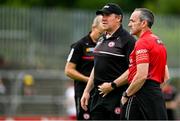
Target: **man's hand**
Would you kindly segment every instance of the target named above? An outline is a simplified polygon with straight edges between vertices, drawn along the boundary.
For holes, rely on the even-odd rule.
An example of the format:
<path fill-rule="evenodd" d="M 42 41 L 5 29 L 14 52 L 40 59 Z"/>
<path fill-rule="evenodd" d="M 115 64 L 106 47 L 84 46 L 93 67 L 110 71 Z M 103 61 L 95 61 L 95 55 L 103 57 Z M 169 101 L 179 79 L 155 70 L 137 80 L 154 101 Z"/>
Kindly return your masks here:
<path fill-rule="evenodd" d="M 98 90 L 101 92 L 98 94 L 102 94 L 102 97 L 106 96 L 106 95 L 114 89 L 111 87 L 111 83 L 106 82 L 102 84 L 103 85 L 98 86 Z"/>
<path fill-rule="evenodd" d="M 86 92 L 84 92 L 81 98 L 81 107 L 86 111 L 89 109 L 87 108 L 90 96 L 90 94 Z"/>

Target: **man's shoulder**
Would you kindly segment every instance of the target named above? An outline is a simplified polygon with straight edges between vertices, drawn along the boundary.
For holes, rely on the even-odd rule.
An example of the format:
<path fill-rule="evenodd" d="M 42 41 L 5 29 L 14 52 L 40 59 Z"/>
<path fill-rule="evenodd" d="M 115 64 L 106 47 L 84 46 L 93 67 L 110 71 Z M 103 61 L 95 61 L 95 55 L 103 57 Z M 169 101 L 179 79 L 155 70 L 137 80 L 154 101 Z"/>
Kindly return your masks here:
<path fill-rule="evenodd" d="M 139 38 L 137 42 L 136 41 L 136 46 L 144 46 L 149 48 L 153 47 L 154 43 L 155 42 L 150 41 L 150 39 L 146 37 L 142 37 L 144 38 Z"/>
<path fill-rule="evenodd" d="M 159 37 L 153 34 L 148 34 L 148 35 L 141 37 L 137 40 L 140 42 L 143 42 L 151 44 L 153 41 L 151 40 L 155 40 L 159 39 Z"/>
<path fill-rule="evenodd" d="M 88 36 L 85 36 L 83 37 L 79 40 L 73 43 L 71 46 L 78 46 L 82 45 L 87 42 Z"/>
<path fill-rule="evenodd" d="M 130 34 L 126 29 L 122 28 L 119 33 L 120 35 L 121 36 L 133 39 L 133 40 L 137 40 L 133 37 L 134 36 Z"/>
<path fill-rule="evenodd" d="M 78 41 L 76 42 L 79 44 L 84 44 L 90 41 L 91 38 L 90 38 L 89 34 L 83 37 Z"/>
<path fill-rule="evenodd" d="M 122 29 L 119 34 L 119 37 L 124 41 L 127 43 L 127 42 L 130 43 L 135 43 L 136 41 L 135 37 L 130 34 L 126 29 L 122 28 Z"/>

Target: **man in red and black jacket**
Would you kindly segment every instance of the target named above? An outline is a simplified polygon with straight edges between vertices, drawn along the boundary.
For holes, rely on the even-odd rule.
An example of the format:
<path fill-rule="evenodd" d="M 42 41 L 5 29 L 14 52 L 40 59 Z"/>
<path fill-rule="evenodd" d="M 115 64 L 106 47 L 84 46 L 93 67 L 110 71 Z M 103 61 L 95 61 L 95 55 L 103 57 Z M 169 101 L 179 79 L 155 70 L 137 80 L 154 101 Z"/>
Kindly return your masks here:
<path fill-rule="evenodd" d="M 133 120 L 167 120 L 167 114 L 165 106 L 165 102 L 163 96 L 160 86 L 160 84 L 169 78 L 169 74 L 167 66 L 167 54 L 166 49 L 164 45 L 161 40 L 157 36 L 153 34 L 151 30 L 151 26 L 152 26 L 154 21 L 154 17 L 153 13 L 149 10 L 145 8 L 135 9 L 130 18 L 129 24 L 131 35 L 135 35 L 139 38 L 136 43 L 134 49 L 130 55 L 129 59 L 130 59 L 129 69 L 124 73 L 117 79 L 113 81 L 118 87 L 128 82 L 129 86 L 123 94 L 121 101 L 123 107 L 121 115 L 122 119 Z M 101 93 L 107 96 L 109 92 L 113 90 L 109 83 L 105 83 L 100 86 Z"/>

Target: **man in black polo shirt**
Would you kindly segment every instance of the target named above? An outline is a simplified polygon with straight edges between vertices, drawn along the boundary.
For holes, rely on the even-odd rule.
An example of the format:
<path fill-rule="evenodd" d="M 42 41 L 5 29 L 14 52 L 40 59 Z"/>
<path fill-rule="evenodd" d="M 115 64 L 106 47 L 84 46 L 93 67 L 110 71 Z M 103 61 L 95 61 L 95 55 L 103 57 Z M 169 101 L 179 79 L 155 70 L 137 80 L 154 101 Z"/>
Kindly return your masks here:
<path fill-rule="evenodd" d="M 74 80 L 75 92 L 75 97 L 76 109 L 77 119 L 80 120 L 85 120 L 90 118 L 89 112 L 82 109 L 80 105 L 80 100 L 83 92 L 88 80 L 92 69 L 94 64 L 94 60 L 93 51 L 97 41 L 102 34 L 103 33 L 102 22 L 102 17 L 103 16 L 99 15 L 95 17 L 95 18 L 92 25 L 92 31 L 87 35 L 80 40 L 73 44 L 72 43 L 71 49 L 67 62 L 65 69 L 65 73 L 66 75 Z"/>
<path fill-rule="evenodd" d="M 112 88 L 114 88 L 114 89 L 111 93 L 104 97 L 103 96 L 98 89 L 98 85 L 99 86 L 105 82 L 111 82 L 117 78 L 128 68 L 129 60 L 129 55 L 133 49 L 134 48 L 135 40 L 122 26 L 122 20 L 123 16 L 121 8 L 116 4 L 112 3 L 108 3 L 110 4 L 105 5 L 102 9 L 97 11 L 96 14 L 99 15 L 99 14 L 103 16 L 102 20 L 103 26 L 106 32 L 106 33 L 103 37 L 103 38 L 97 45 L 94 51 L 95 55 L 95 61 L 93 70 L 92 70 L 90 78 L 82 96 L 81 101 L 81 105 L 85 111 L 89 109 L 87 107 L 90 96 L 89 94 L 93 87 L 95 87 L 95 91 L 91 101 L 90 111 L 91 115 L 91 119 L 96 120 L 115 120 L 120 119 L 120 99 L 123 92 L 127 87 L 127 85 L 123 86 L 117 88 L 115 84 L 116 83 L 111 83 Z"/>

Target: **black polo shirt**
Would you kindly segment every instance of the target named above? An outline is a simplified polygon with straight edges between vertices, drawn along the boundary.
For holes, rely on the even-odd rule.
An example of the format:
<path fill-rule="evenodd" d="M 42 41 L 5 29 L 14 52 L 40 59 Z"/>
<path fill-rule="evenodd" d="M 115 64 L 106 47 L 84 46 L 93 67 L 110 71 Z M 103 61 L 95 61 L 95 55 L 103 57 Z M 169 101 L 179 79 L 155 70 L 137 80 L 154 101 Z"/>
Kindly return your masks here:
<path fill-rule="evenodd" d="M 110 38 L 106 39 L 105 35 L 102 40 L 99 42 L 98 43 L 94 51 L 95 55 L 94 74 L 94 83 L 96 87 L 104 82 L 112 82 L 128 69 L 129 61 L 129 56 L 134 47 L 135 43 L 135 38 L 132 36 L 121 26 Z"/>
<path fill-rule="evenodd" d="M 82 39 L 71 45 L 71 50 L 68 58 L 67 61 L 71 62 L 75 64 L 76 64 L 76 70 L 83 74 L 87 76 L 90 76 L 91 71 L 94 65 L 94 58 L 93 54 L 94 48 L 96 45 L 97 44 L 93 42 L 89 34 L 88 35 L 82 38 Z M 86 83 L 83 82 L 78 80 L 73 80 L 75 81 L 74 86 L 75 84 L 75 96 L 81 96 L 85 88 L 86 84 Z"/>

